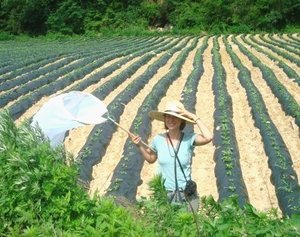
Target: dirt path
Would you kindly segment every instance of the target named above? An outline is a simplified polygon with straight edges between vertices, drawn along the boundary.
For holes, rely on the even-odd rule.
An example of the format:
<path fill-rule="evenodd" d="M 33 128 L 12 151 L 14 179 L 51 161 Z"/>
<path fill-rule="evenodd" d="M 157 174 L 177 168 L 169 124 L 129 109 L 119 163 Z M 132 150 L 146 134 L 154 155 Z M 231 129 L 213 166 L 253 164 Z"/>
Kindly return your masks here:
<path fill-rule="evenodd" d="M 212 196 L 216 201 L 219 198 L 216 181 L 215 172 L 214 173 L 215 163 L 213 157 L 214 157 L 215 147 L 213 143 L 209 143 L 209 144 L 195 148 L 195 156 L 193 165 L 192 170 L 193 177 L 197 183 L 198 187 L 198 191 L 200 196 Z M 211 36 L 208 41 L 208 45 L 207 49 L 203 52 L 203 66 L 204 70 L 203 75 L 199 79 L 200 81 L 197 90 L 196 113 L 202 120 L 212 133 L 214 129 L 214 121 L 213 117 L 214 109 L 214 97 L 212 89 L 212 85 L 213 69 L 212 63 L 211 50 L 213 45 Z M 195 127 L 195 131 L 199 131 L 197 127 Z"/>
<path fill-rule="evenodd" d="M 233 113 L 233 123 L 235 127 L 235 134 L 239 150 L 242 174 L 247 190 L 249 196 L 249 200 L 251 204 L 260 210 L 274 208 L 278 208 L 276 194 L 273 186 L 270 182 L 271 171 L 268 167 L 268 158 L 264 152 L 263 145 L 259 131 L 254 124 L 251 113 L 251 108 L 249 107 L 245 89 L 241 85 L 238 78 L 238 70 L 233 65 L 230 57 L 227 52 L 223 42 L 219 37 L 220 51 L 222 64 L 226 72 L 226 84 L 228 92 L 232 99 Z"/>
<path fill-rule="evenodd" d="M 275 62 L 269 58 L 264 54 L 257 51 L 253 48 L 251 51 L 252 54 L 258 58 L 259 58 L 262 63 L 266 65 L 273 71 L 276 76 L 278 80 L 287 90 L 293 97 L 297 102 L 299 105 L 300 103 L 300 88 L 297 83 L 296 83 L 289 78 L 285 73 L 282 68 L 279 67 L 276 62 Z M 240 40 L 238 41 L 245 46 L 247 45 L 238 37 L 236 38 Z"/>
<path fill-rule="evenodd" d="M 279 42 L 270 43 L 270 41 L 273 42 L 272 41 L 266 33 L 264 36 L 263 34 L 261 41 L 278 49 L 288 54 L 289 54 L 298 60 L 300 60 L 300 56 L 295 52 L 290 51 L 287 49 L 291 47 L 283 48 L 288 45 L 281 46 L 280 44 L 280 46 L 276 45 L 275 44 L 275 43 L 279 44 L 277 43 Z"/>
<path fill-rule="evenodd" d="M 261 71 L 257 67 L 253 67 L 252 62 L 243 54 L 239 51 L 238 47 L 233 45 L 233 49 L 240 59 L 243 65 L 247 67 L 251 73 L 251 77 L 254 83 L 261 93 L 264 102 L 268 111 L 270 117 L 273 122 L 277 128 L 285 143 L 287 147 L 294 162 L 294 167 L 297 174 L 299 178 L 300 172 L 298 163 L 300 146 L 299 133 L 299 128 L 295 124 L 295 122 L 293 118 L 289 116 L 286 116 L 282 110 L 281 106 L 278 101 L 278 100 L 273 94 L 271 90 L 263 78 Z"/>
<path fill-rule="evenodd" d="M 49 66 L 56 64 L 64 60 L 66 58 L 60 58 L 54 61 L 55 62 L 49 63 L 44 65 L 37 69 L 39 70 L 44 69 Z M 18 85 L 8 90 L 2 91 L 0 91 L 0 96 L 10 91 L 13 93 L 14 90 L 20 86 Z M 33 72 L 26 72 L 13 78 L 13 80 L 18 80 L 18 79 L 23 77 Z M 50 72 L 47 73 L 33 79 L 36 80 L 38 80 L 46 75 L 52 73 Z M 0 75 L 0 80 L 1 78 L 2 77 L 10 74 L 13 72 L 11 72 Z M 80 60 L 74 60 L 72 63 L 78 62 Z M 62 68 L 66 67 L 66 65 L 62 67 Z M 34 81 L 33 80 L 29 80 L 32 81 Z M 67 64 L 70 65 L 72 64 Z M 0 81 L 1 83 L 1 79 Z"/>
<path fill-rule="evenodd" d="M 280 60 L 288 65 L 295 71 L 299 74 L 300 72 L 300 68 L 294 63 L 290 61 L 282 56 L 281 56 L 267 47 L 263 46 L 264 45 L 259 45 L 251 40 L 248 35 L 247 37 L 246 35 L 246 39 L 247 39 L 261 48 L 265 51 L 269 53 Z M 257 34 L 254 38 L 257 42 L 260 42 L 264 44 L 267 42 L 262 41 L 258 36 Z M 248 47 L 250 47 L 249 45 Z"/>

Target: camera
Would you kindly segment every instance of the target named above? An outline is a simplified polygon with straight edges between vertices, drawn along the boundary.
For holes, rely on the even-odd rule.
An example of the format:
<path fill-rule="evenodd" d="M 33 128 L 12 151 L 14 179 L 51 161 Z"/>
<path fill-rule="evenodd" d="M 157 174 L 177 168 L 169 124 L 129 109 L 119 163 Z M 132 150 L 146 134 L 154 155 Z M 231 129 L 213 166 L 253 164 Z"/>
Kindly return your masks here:
<path fill-rule="evenodd" d="M 184 192 L 186 196 L 190 196 L 194 194 L 195 192 L 196 194 L 197 186 L 196 182 L 192 180 L 188 180 L 186 183 L 186 188 L 185 186 Z"/>

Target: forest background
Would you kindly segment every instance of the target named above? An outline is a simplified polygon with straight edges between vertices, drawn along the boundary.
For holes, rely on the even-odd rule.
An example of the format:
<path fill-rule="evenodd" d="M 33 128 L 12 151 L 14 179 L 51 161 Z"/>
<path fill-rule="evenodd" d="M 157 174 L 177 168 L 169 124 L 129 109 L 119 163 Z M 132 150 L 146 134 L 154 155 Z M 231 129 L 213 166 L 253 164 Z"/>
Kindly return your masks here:
<path fill-rule="evenodd" d="M 300 0 L 193 0 L 73 0 L 1 0 L 0 5 L 0 28 L 1 36 L 24 35 L 34 36 L 47 35 L 88 35 L 92 36 L 113 35 L 133 35 L 150 34 L 158 32 L 180 34 L 205 32 L 210 34 L 227 33 L 279 32 L 292 32 L 299 31 L 300 25 L 300 4 Z"/>

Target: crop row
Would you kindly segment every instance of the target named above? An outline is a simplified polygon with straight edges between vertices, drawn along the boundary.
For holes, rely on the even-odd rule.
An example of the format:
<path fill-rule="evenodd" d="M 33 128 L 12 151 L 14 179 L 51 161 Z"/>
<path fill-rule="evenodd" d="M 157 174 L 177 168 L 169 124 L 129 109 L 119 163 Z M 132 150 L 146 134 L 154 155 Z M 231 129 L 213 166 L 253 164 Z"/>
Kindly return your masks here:
<path fill-rule="evenodd" d="M 274 52 L 283 57 L 299 66 L 300 66 L 300 60 L 296 57 L 294 55 L 290 54 L 281 48 L 275 46 L 271 44 L 266 43 L 265 44 L 263 40 L 257 41 L 254 36 L 249 36 L 250 39 L 254 42 L 260 45 L 270 49 Z"/>
<path fill-rule="evenodd" d="M 46 84 L 31 92 L 24 95 L 9 108 L 13 118 L 17 119 L 20 116 L 34 103 L 44 96 L 52 94 L 59 90 L 61 90 L 75 82 L 80 80 L 84 78 L 88 74 L 92 72 L 96 69 L 102 66 L 107 62 L 111 60 L 123 56 L 127 56 L 107 67 L 100 72 L 92 75 L 87 78 L 78 85 L 75 85 L 70 88 L 70 90 L 82 90 L 86 88 L 90 85 L 98 81 L 102 78 L 110 74 L 122 66 L 125 63 L 130 60 L 147 52 L 151 47 L 145 49 L 146 45 L 142 44 L 128 49 L 122 52 L 119 51 L 103 57 L 104 58 L 99 57 L 98 59 L 93 61 L 87 65 L 80 67 L 73 72 L 58 78 L 51 83 Z M 154 49 L 159 46 L 154 45 L 152 49 Z M 13 92 L 11 96 L 15 96 Z"/>
<path fill-rule="evenodd" d="M 300 194 L 299 186 L 296 174 L 292 167 L 292 160 L 287 148 L 276 127 L 268 114 L 267 109 L 263 101 L 259 91 L 253 83 L 249 71 L 241 62 L 230 46 L 227 40 L 223 38 L 226 48 L 232 59 L 233 65 L 239 69 L 238 78 L 241 84 L 245 89 L 247 94 L 249 106 L 252 108 L 251 111 L 256 125 L 259 129 L 264 143 L 264 148 L 269 158 L 269 166 L 272 171 L 271 179 L 275 186 L 276 192 L 279 202 L 279 204 L 284 214 L 289 215 L 299 212 Z"/>
<path fill-rule="evenodd" d="M 252 61 L 253 65 L 259 67 L 262 72 L 264 78 L 267 83 L 276 97 L 278 98 L 281 104 L 283 109 L 286 113 L 294 118 L 297 125 L 300 127 L 300 106 L 286 89 L 284 85 L 278 81 L 272 69 L 260 62 L 260 60 L 245 47 L 241 44 L 235 39 L 233 39 L 233 42 L 237 44 L 242 52 Z"/>
<path fill-rule="evenodd" d="M 273 39 L 275 38 L 270 37 L 270 39 L 266 39 L 268 38 L 261 36 L 263 35 L 260 35 L 260 39 L 270 45 L 273 45 L 278 47 L 281 48 L 285 49 L 287 51 L 292 53 L 296 55 L 299 55 L 300 53 L 299 49 L 296 49 L 298 48 L 292 45 L 290 45 L 287 43 L 279 42 L 276 40 Z"/>
<path fill-rule="evenodd" d="M 250 45 L 256 49 L 258 51 L 262 53 L 267 55 L 271 60 L 278 62 L 278 66 L 281 67 L 289 78 L 294 81 L 300 86 L 300 75 L 286 63 L 282 60 L 275 56 L 270 53 L 267 52 L 260 47 L 259 46 L 259 45 L 253 43 L 249 40 L 244 37 L 242 37 L 242 39 L 246 44 Z"/>
<path fill-rule="evenodd" d="M 130 45 L 123 43 L 116 42 L 114 45 L 104 45 L 100 47 L 95 48 L 91 51 L 92 50 L 87 50 L 82 52 L 80 51 L 75 54 L 73 53 L 71 54 L 67 52 L 59 52 L 59 56 L 54 56 L 50 55 L 47 59 L 31 64 L 27 67 L 23 67 L 16 62 L 13 66 L 16 68 L 11 68 L 12 73 L 2 74 L 0 78 L 1 86 L 1 90 L 3 89 L 1 84 L 8 80 L 10 85 L 12 80 L 20 81 L 21 80 L 20 84 L 30 81 L 42 75 L 46 72 L 50 72 L 68 64 L 69 63 L 77 61 L 78 59 L 83 60 L 88 60 L 91 62 L 96 59 L 101 55 L 101 57 L 107 56 L 110 54 L 119 52 L 124 50 L 130 48 Z M 147 44 L 158 43 L 156 39 L 151 39 L 146 41 L 142 40 L 136 43 L 138 45 L 146 43 Z M 67 60 L 67 63 L 63 62 Z M 163 39 L 158 40 L 162 41 Z"/>
<path fill-rule="evenodd" d="M 270 43 L 275 42 L 280 44 L 280 46 L 284 44 L 285 44 L 292 47 L 296 49 L 300 49 L 300 47 L 298 43 L 294 41 L 290 38 L 289 39 L 285 39 L 281 36 L 283 35 L 277 35 L 278 38 L 275 38 L 275 35 L 268 35 L 268 37 L 269 37 L 271 41 L 269 41 Z"/>

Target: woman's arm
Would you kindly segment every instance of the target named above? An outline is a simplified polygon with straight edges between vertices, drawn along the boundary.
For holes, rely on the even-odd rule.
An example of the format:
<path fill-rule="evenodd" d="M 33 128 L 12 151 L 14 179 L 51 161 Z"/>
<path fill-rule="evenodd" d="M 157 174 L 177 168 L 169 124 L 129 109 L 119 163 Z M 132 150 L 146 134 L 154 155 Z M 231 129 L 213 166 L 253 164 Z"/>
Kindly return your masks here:
<path fill-rule="evenodd" d="M 185 116 L 190 119 L 194 121 L 196 121 L 195 122 L 201 133 L 196 136 L 194 143 L 195 146 L 204 145 L 212 141 L 213 137 L 212 133 L 211 133 L 207 127 L 202 121 L 201 119 L 194 114 L 186 110 L 182 110 L 184 111 L 181 111 L 181 115 Z"/>
<path fill-rule="evenodd" d="M 129 134 L 130 138 L 131 138 L 133 143 L 137 145 L 143 157 L 147 162 L 152 164 L 153 163 L 157 160 L 157 156 L 155 152 L 148 148 L 144 145 L 141 142 L 141 137 L 137 136 L 133 134 Z"/>
<path fill-rule="evenodd" d="M 195 139 L 194 144 L 195 146 L 204 145 L 212 141 L 213 137 L 213 136 L 209 130 L 206 126 L 202 121 L 200 118 L 193 119 L 196 123 L 198 127 L 201 132 L 201 134 L 198 134 L 196 138 Z"/>

